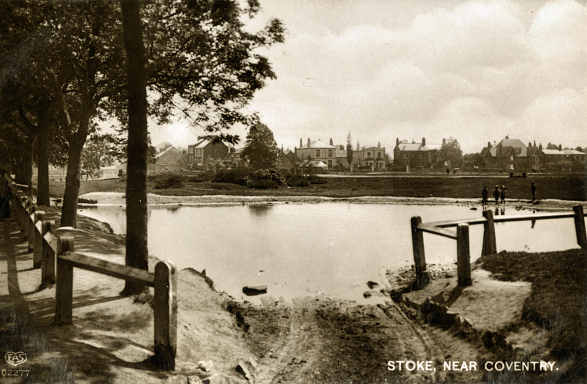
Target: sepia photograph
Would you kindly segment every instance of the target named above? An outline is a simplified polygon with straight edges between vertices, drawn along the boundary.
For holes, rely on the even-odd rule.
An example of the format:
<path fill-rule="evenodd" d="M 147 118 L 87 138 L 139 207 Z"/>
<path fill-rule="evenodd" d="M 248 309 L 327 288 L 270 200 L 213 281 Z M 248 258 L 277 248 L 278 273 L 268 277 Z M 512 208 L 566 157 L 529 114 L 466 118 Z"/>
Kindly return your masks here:
<path fill-rule="evenodd" d="M 587 2 L 583 0 L 0 0 L 0 384 L 26 383 L 223 384 L 509 384 L 570 384 L 587 382 L 587 234 Z"/>

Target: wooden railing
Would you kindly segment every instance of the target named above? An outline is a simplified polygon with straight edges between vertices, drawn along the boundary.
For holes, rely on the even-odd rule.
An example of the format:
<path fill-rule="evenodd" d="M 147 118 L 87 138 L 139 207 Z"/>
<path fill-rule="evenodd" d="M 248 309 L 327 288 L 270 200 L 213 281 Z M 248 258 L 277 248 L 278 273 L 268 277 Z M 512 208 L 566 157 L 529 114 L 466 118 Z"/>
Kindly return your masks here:
<path fill-rule="evenodd" d="M 416 276 L 415 288 L 423 288 L 429 281 L 429 275 L 426 269 L 423 232 L 429 233 L 456 240 L 457 244 L 457 265 L 458 285 L 464 287 L 472 284 L 471 277 L 469 234 L 469 226 L 482 224 L 484 228 L 482 250 L 481 255 L 487 255 L 497 253 L 495 229 L 495 223 L 504 222 L 529 221 L 574 218 L 576 236 L 578 245 L 584 249 L 587 245 L 583 205 L 573 206 L 573 213 L 550 213 L 514 216 L 502 216 L 494 218 L 492 210 L 483 211 L 483 218 L 439 221 L 423 223 L 420 216 L 411 217 L 411 225 L 413 253 Z"/>
<path fill-rule="evenodd" d="M 42 269 L 40 289 L 56 284 L 55 313 L 55 325 L 72 324 L 73 294 L 73 274 L 74 268 L 87 270 L 125 280 L 138 281 L 150 287 L 154 287 L 154 351 L 153 362 L 161 369 L 171 370 L 175 369 L 175 359 L 177 344 L 177 283 L 175 269 L 170 263 L 158 262 L 153 273 L 81 254 L 74 252 L 74 237 L 66 234 L 59 235 L 54 221 L 46 219 L 46 212 L 39 209 L 18 187 L 29 187 L 16 185 L 10 177 L 5 177 L 12 196 L 11 213 L 25 233 L 29 250 L 33 250 L 33 267 Z"/>

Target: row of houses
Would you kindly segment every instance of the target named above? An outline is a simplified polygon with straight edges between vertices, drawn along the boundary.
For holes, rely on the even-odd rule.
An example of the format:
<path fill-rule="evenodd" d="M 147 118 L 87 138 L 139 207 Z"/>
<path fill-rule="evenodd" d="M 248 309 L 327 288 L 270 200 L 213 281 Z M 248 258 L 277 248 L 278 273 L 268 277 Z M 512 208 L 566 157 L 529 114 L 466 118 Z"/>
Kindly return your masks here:
<path fill-rule="evenodd" d="M 368 147 L 360 147 L 358 143 L 354 150 L 348 142 L 347 145 L 334 145 L 332 137 L 327 145 L 320 140 L 312 140 L 307 137 L 306 145 L 300 138 L 300 145 L 294 149 L 296 159 L 300 162 L 302 166 L 308 165 L 322 168 L 342 170 L 355 170 L 362 169 L 374 171 L 382 171 L 387 168 L 389 160 L 384 148 L 379 142 L 376 146 Z"/>
<path fill-rule="evenodd" d="M 393 151 L 393 160 L 386 152 L 386 148 L 379 143 L 374 146 L 360 146 L 358 142 L 352 148 L 349 137 L 346 144 L 335 144 L 331 137 L 327 143 L 319 139 L 300 139 L 299 145 L 292 150 L 278 149 L 277 169 L 312 168 L 324 170 L 369 171 L 382 171 L 389 170 L 410 172 L 433 169 L 455 169 L 463 166 L 463 154 L 457 139 L 453 137 L 443 138 L 441 143 L 428 143 L 424 136 L 419 142 L 397 139 Z M 583 152 L 572 149 L 543 148 L 535 143 L 524 144 L 521 140 L 507 136 L 498 143 L 490 143 L 479 153 L 483 160 L 480 169 L 508 171 L 575 171 L 584 166 L 586 157 Z M 195 168 L 204 169 L 242 166 L 247 164 L 241 157 L 241 150 L 221 142 L 215 142 L 208 140 L 200 140 L 196 143 L 188 146 L 187 153 L 171 146 L 159 152 L 155 157 L 153 164 L 149 166 L 149 173 L 175 172 L 183 168 Z"/>
<path fill-rule="evenodd" d="M 541 144 L 537 145 L 536 142 L 526 145 L 519 139 L 507 136 L 498 143 L 493 143 L 489 142 L 481 151 L 482 163 L 482 168 L 488 169 L 525 172 L 532 171 L 562 171 L 566 172 L 583 171 L 587 157 L 584 152 L 574 149 L 563 149 L 562 146 L 556 147 L 543 148 Z"/>

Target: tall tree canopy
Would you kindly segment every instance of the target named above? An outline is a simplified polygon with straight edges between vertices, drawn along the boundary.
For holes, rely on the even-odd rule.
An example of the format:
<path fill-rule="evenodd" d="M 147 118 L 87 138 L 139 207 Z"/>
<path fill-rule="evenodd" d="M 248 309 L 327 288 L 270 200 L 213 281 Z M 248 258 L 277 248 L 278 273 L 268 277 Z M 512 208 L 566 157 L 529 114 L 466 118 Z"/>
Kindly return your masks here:
<path fill-rule="evenodd" d="M 255 119 L 243 112 L 243 108 L 267 79 L 276 77 L 268 60 L 258 52 L 259 48 L 283 41 L 284 28 L 278 20 L 272 20 L 259 32 L 251 32 L 246 29 L 243 21 L 245 17 L 254 17 L 260 10 L 258 0 L 248 0 L 243 8 L 239 0 L 145 0 L 141 11 L 144 33 L 146 84 L 149 97 L 148 114 L 166 122 L 178 110 L 206 133 L 229 142 L 237 142 L 238 136 L 228 134 L 224 130 L 239 122 L 248 125 Z M 1 40 L 14 43 L 0 46 L 2 58 L 19 57 L 21 64 L 7 65 L 8 60 L 2 60 L 0 87 L 4 87 L 4 76 L 27 62 L 39 63 L 43 70 L 30 72 L 43 74 L 29 85 L 39 84 L 48 91 L 55 106 L 55 118 L 64 133 L 68 162 L 67 177 L 61 221 L 61 225 L 75 225 L 80 181 L 80 165 L 82 148 L 98 121 L 114 115 L 125 126 L 128 120 L 127 102 L 128 98 L 121 10 L 117 3 L 105 0 L 79 1 L 26 0 L 20 1 L 2 0 L 0 4 Z M 52 53 L 45 60 L 36 60 L 32 54 L 36 51 Z M 25 106 L 25 115 L 32 115 L 37 109 L 32 106 Z M 42 45 L 42 49 L 29 49 L 29 42 Z"/>
<path fill-rule="evenodd" d="M 264 124 L 258 123 L 249 128 L 246 140 L 246 144 L 242 152 L 242 156 L 248 161 L 251 168 L 256 169 L 265 169 L 274 168 L 277 160 L 277 146 L 272 131 Z"/>

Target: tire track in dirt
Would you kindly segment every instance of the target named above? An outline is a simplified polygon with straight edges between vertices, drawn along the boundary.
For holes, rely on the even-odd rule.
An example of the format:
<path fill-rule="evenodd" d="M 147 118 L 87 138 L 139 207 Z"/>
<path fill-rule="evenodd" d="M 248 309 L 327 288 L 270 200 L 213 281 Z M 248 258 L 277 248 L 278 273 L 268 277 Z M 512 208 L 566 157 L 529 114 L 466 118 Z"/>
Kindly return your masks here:
<path fill-rule="evenodd" d="M 443 360 L 473 360 L 479 357 L 478 348 L 448 331 L 428 326 L 410 318 L 401 307 L 391 302 L 384 305 L 359 305 L 355 303 L 326 299 L 307 298 L 296 300 L 290 304 L 267 307 L 246 306 L 242 308 L 246 320 L 250 325 L 246 336 L 255 354 L 259 357 L 255 375 L 256 383 L 399 383 L 425 383 L 446 382 L 447 377 L 455 377 L 457 382 L 476 382 L 481 378 L 477 375 L 452 375 L 442 370 Z M 436 368 L 436 372 L 418 371 L 387 371 L 387 360 L 431 361 Z"/>

